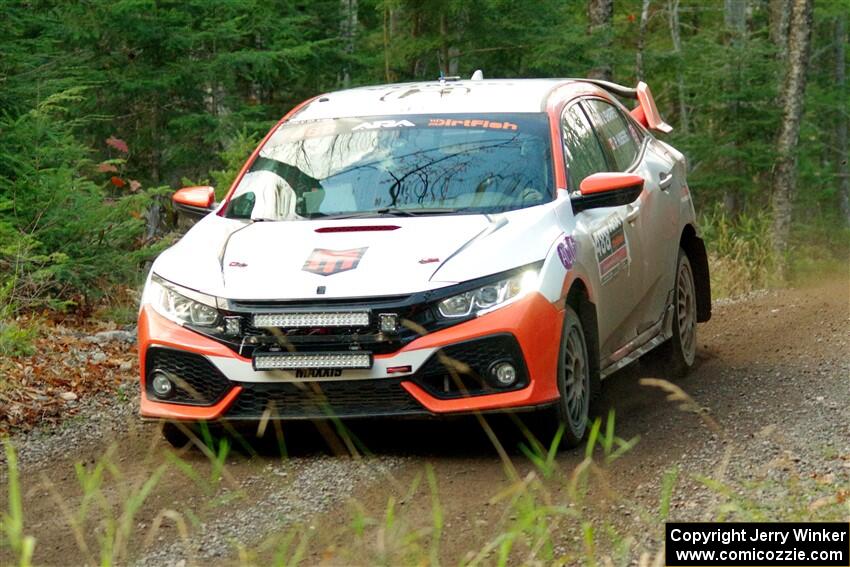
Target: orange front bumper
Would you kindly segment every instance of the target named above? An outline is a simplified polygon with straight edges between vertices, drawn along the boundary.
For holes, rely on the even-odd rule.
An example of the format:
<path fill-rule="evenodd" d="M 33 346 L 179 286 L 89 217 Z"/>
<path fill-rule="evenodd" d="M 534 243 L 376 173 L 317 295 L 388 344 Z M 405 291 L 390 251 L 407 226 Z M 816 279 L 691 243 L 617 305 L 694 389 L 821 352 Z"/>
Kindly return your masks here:
<path fill-rule="evenodd" d="M 411 381 L 403 380 L 400 385 L 425 408 L 435 414 L 443 414 L 506 409 L 540 405 L 556 400 L 559 396 L 556 381 L 557 363 L 564 313 L 538 293 L 533 293 L 515 303 L 482 316 L 446 329 L 430 333 L 413 341 L 396 353 L 389 355 L 377 355 L 376 358 L 396 356 L 402 352 L 441 347 L 498 333 L 510 333 L 518 340 L 529 374 L 529 385 L 518 390 L 462 398 L 444 399 L 436 398 Z M 162 317 L 148 306 L 144 306 L 140 312 L 138 329 L 141 378 L 141 412 L 142 417 L 181 420 L 213 420 L 224 417 L 229 407 L 242 391 L 242 387 L 237 384 L 216 404 L 209 406 L 192 406 L 150 400 L 145 394 L 145 354 L 150 346 L 155 345 L 174 348 L 207 356 L 232 358 L 250 365 L 250 360 L 240 356 L 222 344 L 184 328 Z"/>

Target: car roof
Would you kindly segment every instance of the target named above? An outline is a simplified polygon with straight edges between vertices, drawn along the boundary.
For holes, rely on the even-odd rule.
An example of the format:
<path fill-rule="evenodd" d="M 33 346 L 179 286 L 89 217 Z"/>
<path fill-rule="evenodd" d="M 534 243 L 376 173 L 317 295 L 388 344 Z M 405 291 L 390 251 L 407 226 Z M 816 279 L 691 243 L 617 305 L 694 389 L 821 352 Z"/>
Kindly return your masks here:
<path fill-rule="evenodd" d="M 332 118 L 425 114 L 487 113 L 538 113 L 544 111 L 550 94 L 557 88 L 574 86 L 577 92 L 605 92 L 596 86 L 577 79 L 483 79 L 479 80 L 453 80 L 407 83 L 368 86 L 333 92 L 316 97 L 292 117 L 290 121 L 299 121 Z"/>

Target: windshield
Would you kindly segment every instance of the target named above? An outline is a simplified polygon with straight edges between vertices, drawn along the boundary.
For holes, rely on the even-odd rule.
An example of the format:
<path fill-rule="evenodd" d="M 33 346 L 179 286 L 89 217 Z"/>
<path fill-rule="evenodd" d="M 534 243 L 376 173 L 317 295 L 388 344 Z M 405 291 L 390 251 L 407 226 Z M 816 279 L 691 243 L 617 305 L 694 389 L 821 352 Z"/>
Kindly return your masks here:
<path fill-rule="evenodd" d="M 396 215 L 495 213 L 537 205 L 551 200 L 553 196 L 548 122 L 545 114 L 413 115 L 334 119 L 285 123 L 271 136 L 239 184 L 224 213 L 227 217 L 260 220 L 288 220 Z"/>

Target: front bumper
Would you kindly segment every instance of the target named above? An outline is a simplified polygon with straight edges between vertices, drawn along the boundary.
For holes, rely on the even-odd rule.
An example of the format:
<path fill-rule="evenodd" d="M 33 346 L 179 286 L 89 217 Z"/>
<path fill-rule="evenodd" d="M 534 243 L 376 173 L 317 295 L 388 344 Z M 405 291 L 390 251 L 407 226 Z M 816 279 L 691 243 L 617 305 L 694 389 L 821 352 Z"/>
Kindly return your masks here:
<path fill-rule="evenodd" d="M 421 336 L 395 352 L 375 355 L 371 369 L 332 370 L 307 373 L 281 370 L 255 371 L 250 358 L 243 357 L 219 342 L 175 324 L 144 305 L 139 316 L 139 348 L 141 375 L 141 415 L 146 418 L 179 420 L 258 419 L 312 419 L 326 417 L 356 417 L 402 415 L 428 415 L 516 409 L 543 405 L 559 398 L 555 375 L 564 313 L 536 292 L 510 305 L 474 319 Z M 486 370 L 495 360 L 513 360 L 521 373 L 516 386 L 503 390 L 488 382 Z M 178 396 L 159 401 L 148 386 L 147 377 L 154 368 L 164 369 L 179 379 Z"/>

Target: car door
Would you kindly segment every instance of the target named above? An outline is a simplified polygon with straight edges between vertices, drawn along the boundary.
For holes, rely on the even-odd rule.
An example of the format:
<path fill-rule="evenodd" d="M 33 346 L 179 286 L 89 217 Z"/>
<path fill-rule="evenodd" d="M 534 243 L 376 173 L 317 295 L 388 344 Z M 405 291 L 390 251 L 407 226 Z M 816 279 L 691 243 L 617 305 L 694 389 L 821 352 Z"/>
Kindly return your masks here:
<path fill-rule="evenodd" d="M 671 164 L 657 155 L 652 146 L 653 139 L 637 127 L 617 106 L 598 98 L 590 98 L 582 102 L 598 134 L 610 162 L 615 171 L 625 171 L 639 175 L 645 179 L 644 188 L 638 200 L 626 206 L 627 232 L 630 238 L 632 268 L 641 273 L 642 281 L 632 289 L 636 302 L 634 327 L 637 335 L 650 335 L 641 338 L 649 339 L 659 328 L 671 287 L 669 280 L 675 267 L 670 265 L 671 249 L 678 246 L 678 235 L 675 230 L 678 224 L 678 204 L 668 189 L 672 181 Z"/>
<path fill-rule="evenodd" d="M 634 292 L 643 284 L 641 270 L 631 265 L 631 260 L 636 254 L 637 239 L 626 218 L 630 211 L 628 206 L 613 206 L 583 210 L 575 215 L 577 233 L 587 235 L 585 239 L 594 249 L 596 271 L 588 276 L 595 279 L 593 283 L 598 308 L 597 313 L 601 357 L 603 365 L 610 361 L 613 354 L 636 335 L 636 321 L 634 313 L 639 295 Z M 574 192 L 578 191 L 582 180 L 591 174 L 611 170 L 611 165 L 596 132 L 578 101 L 566 107 L 562 115 L 562 133 L 568 180 L 568 191 Z"/>

